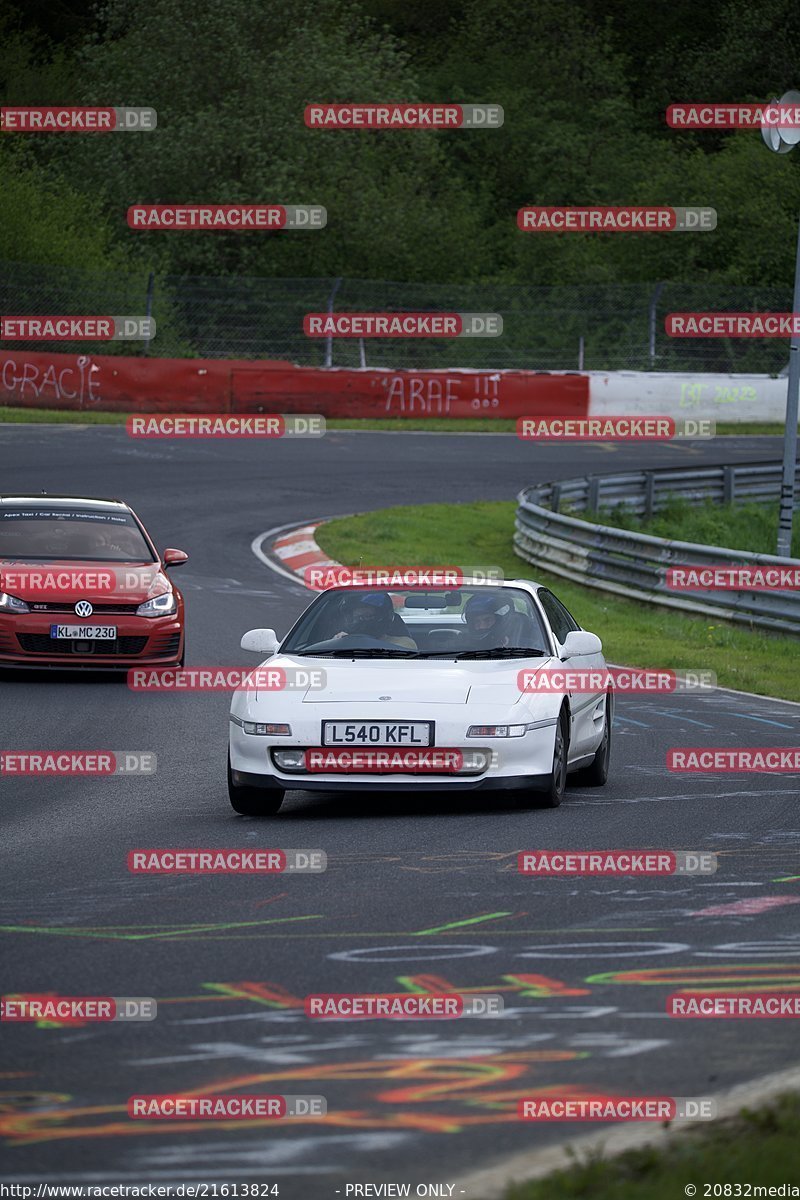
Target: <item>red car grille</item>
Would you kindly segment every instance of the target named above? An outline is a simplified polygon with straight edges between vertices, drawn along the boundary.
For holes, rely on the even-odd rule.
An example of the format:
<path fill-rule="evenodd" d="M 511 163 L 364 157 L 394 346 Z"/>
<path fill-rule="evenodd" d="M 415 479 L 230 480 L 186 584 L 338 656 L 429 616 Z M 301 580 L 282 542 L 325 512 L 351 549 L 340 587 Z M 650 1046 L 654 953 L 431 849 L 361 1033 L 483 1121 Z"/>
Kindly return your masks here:
<path fill-rule="evenodd" d="M 93 602 L 94 613 L 113 614 L 136 614 L 139 604 L 132 604 L 110 603 L 106 604 Z M 29 602 L 31 610 L 37 612 L 69 613 L 74 614 L 75 608 L 74 603 L 50 602 Z"/>
<path fill-rule="evenodd" d="M 176 633 L 168 634 L 153 638 L 149 650 L 149 654 L 154 657 L 163 657 L 177 655 L 180 647 L 181 634 L 177 631 Z"/>
<path fill-rule="evenodd" d="M 80 648 L 71 642 L 60 641 L 45 634 L 18 634 L 17 636 L 21 649 L 27 653 L 44 655 L 48 657 L 80 655 L 88 653 L 84 647 Z M 144 648 L 148 640 L 146 636 L 123 636 L 113 640 L 90 640 L 91 653 L 99 655 L 120 655 L 127 656 L 139 654 Z"/>

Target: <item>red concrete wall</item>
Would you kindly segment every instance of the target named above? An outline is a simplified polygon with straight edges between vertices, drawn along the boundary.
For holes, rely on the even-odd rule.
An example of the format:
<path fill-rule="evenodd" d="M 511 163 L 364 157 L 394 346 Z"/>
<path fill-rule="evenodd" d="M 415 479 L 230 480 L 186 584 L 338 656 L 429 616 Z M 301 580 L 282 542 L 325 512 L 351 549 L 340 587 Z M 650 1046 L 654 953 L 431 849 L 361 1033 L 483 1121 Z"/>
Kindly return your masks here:
<path fill-rule="evenodd" d="M 79 356 L 46 352 L 0 352 L 0 403 L 21 407 L 93 411 L 155 412 L 314 412 L 329 417 L 481 417 L 511 418 L 523 415 L 588 415 L 589 383 L 587 375 L 518 371 L 330 369 L 303 367 L 279 360 L 250 361 L 240 360 L 162 359 L 145 357 Z"/>

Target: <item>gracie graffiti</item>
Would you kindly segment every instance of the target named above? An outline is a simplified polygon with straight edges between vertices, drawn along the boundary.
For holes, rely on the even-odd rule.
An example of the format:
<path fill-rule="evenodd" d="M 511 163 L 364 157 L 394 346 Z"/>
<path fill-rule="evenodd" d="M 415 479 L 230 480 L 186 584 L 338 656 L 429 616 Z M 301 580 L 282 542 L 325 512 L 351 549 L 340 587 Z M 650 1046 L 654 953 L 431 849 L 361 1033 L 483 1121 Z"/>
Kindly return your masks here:
<path fill-rule="evenodd" d="M 78 407 L 96 403 L 100 400 L 99 381 L 99 367 L 87 356 L 75 357 L 73 365 L 39 364 L 16 356 L 4 360 L 0 369 L 0 379 L 5 397 L 12 400 L 33 400 L 44 398 L 57 403 L 65 399 L 78 401 Z"/>

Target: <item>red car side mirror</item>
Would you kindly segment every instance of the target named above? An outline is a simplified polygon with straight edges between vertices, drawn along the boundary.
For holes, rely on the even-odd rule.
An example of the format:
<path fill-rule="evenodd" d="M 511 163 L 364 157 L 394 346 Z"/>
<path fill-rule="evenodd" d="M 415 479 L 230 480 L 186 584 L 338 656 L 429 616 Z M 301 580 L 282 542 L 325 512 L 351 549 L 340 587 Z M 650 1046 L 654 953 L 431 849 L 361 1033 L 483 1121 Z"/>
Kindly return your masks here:
<path fill-rule="evenodd" d="M 185 563 L 188 559 L 189 555 L 179 549 L 173 548 L 166 548 L 163 554 L 163 563 L 165 568 L 179 566 Z"/>

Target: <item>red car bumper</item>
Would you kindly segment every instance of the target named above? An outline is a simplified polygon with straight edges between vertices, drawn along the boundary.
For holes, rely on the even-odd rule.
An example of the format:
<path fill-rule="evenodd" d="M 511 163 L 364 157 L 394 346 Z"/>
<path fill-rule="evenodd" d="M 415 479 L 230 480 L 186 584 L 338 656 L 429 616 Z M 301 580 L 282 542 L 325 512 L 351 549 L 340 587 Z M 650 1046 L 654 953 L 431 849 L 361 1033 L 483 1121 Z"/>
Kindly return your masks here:
<path fill-rule="evenodd" d="M 0 666 L 11 667 L 78 669 L 121 669 L 135 665 L 175 665 L 181 661 L 184 649 L 183 607 L 180 603 L 178 612 L 170 616 L 151 618 L 125 614 L 97 614 L 94 619 L 99 624 L 116 626 L 117 635 L 114 640 L 71 640 L 51 638 L 51 624 L 76 624 L 75 616 L 65 612 L 33 612 L 26 614 L 0 614 Z"/>

